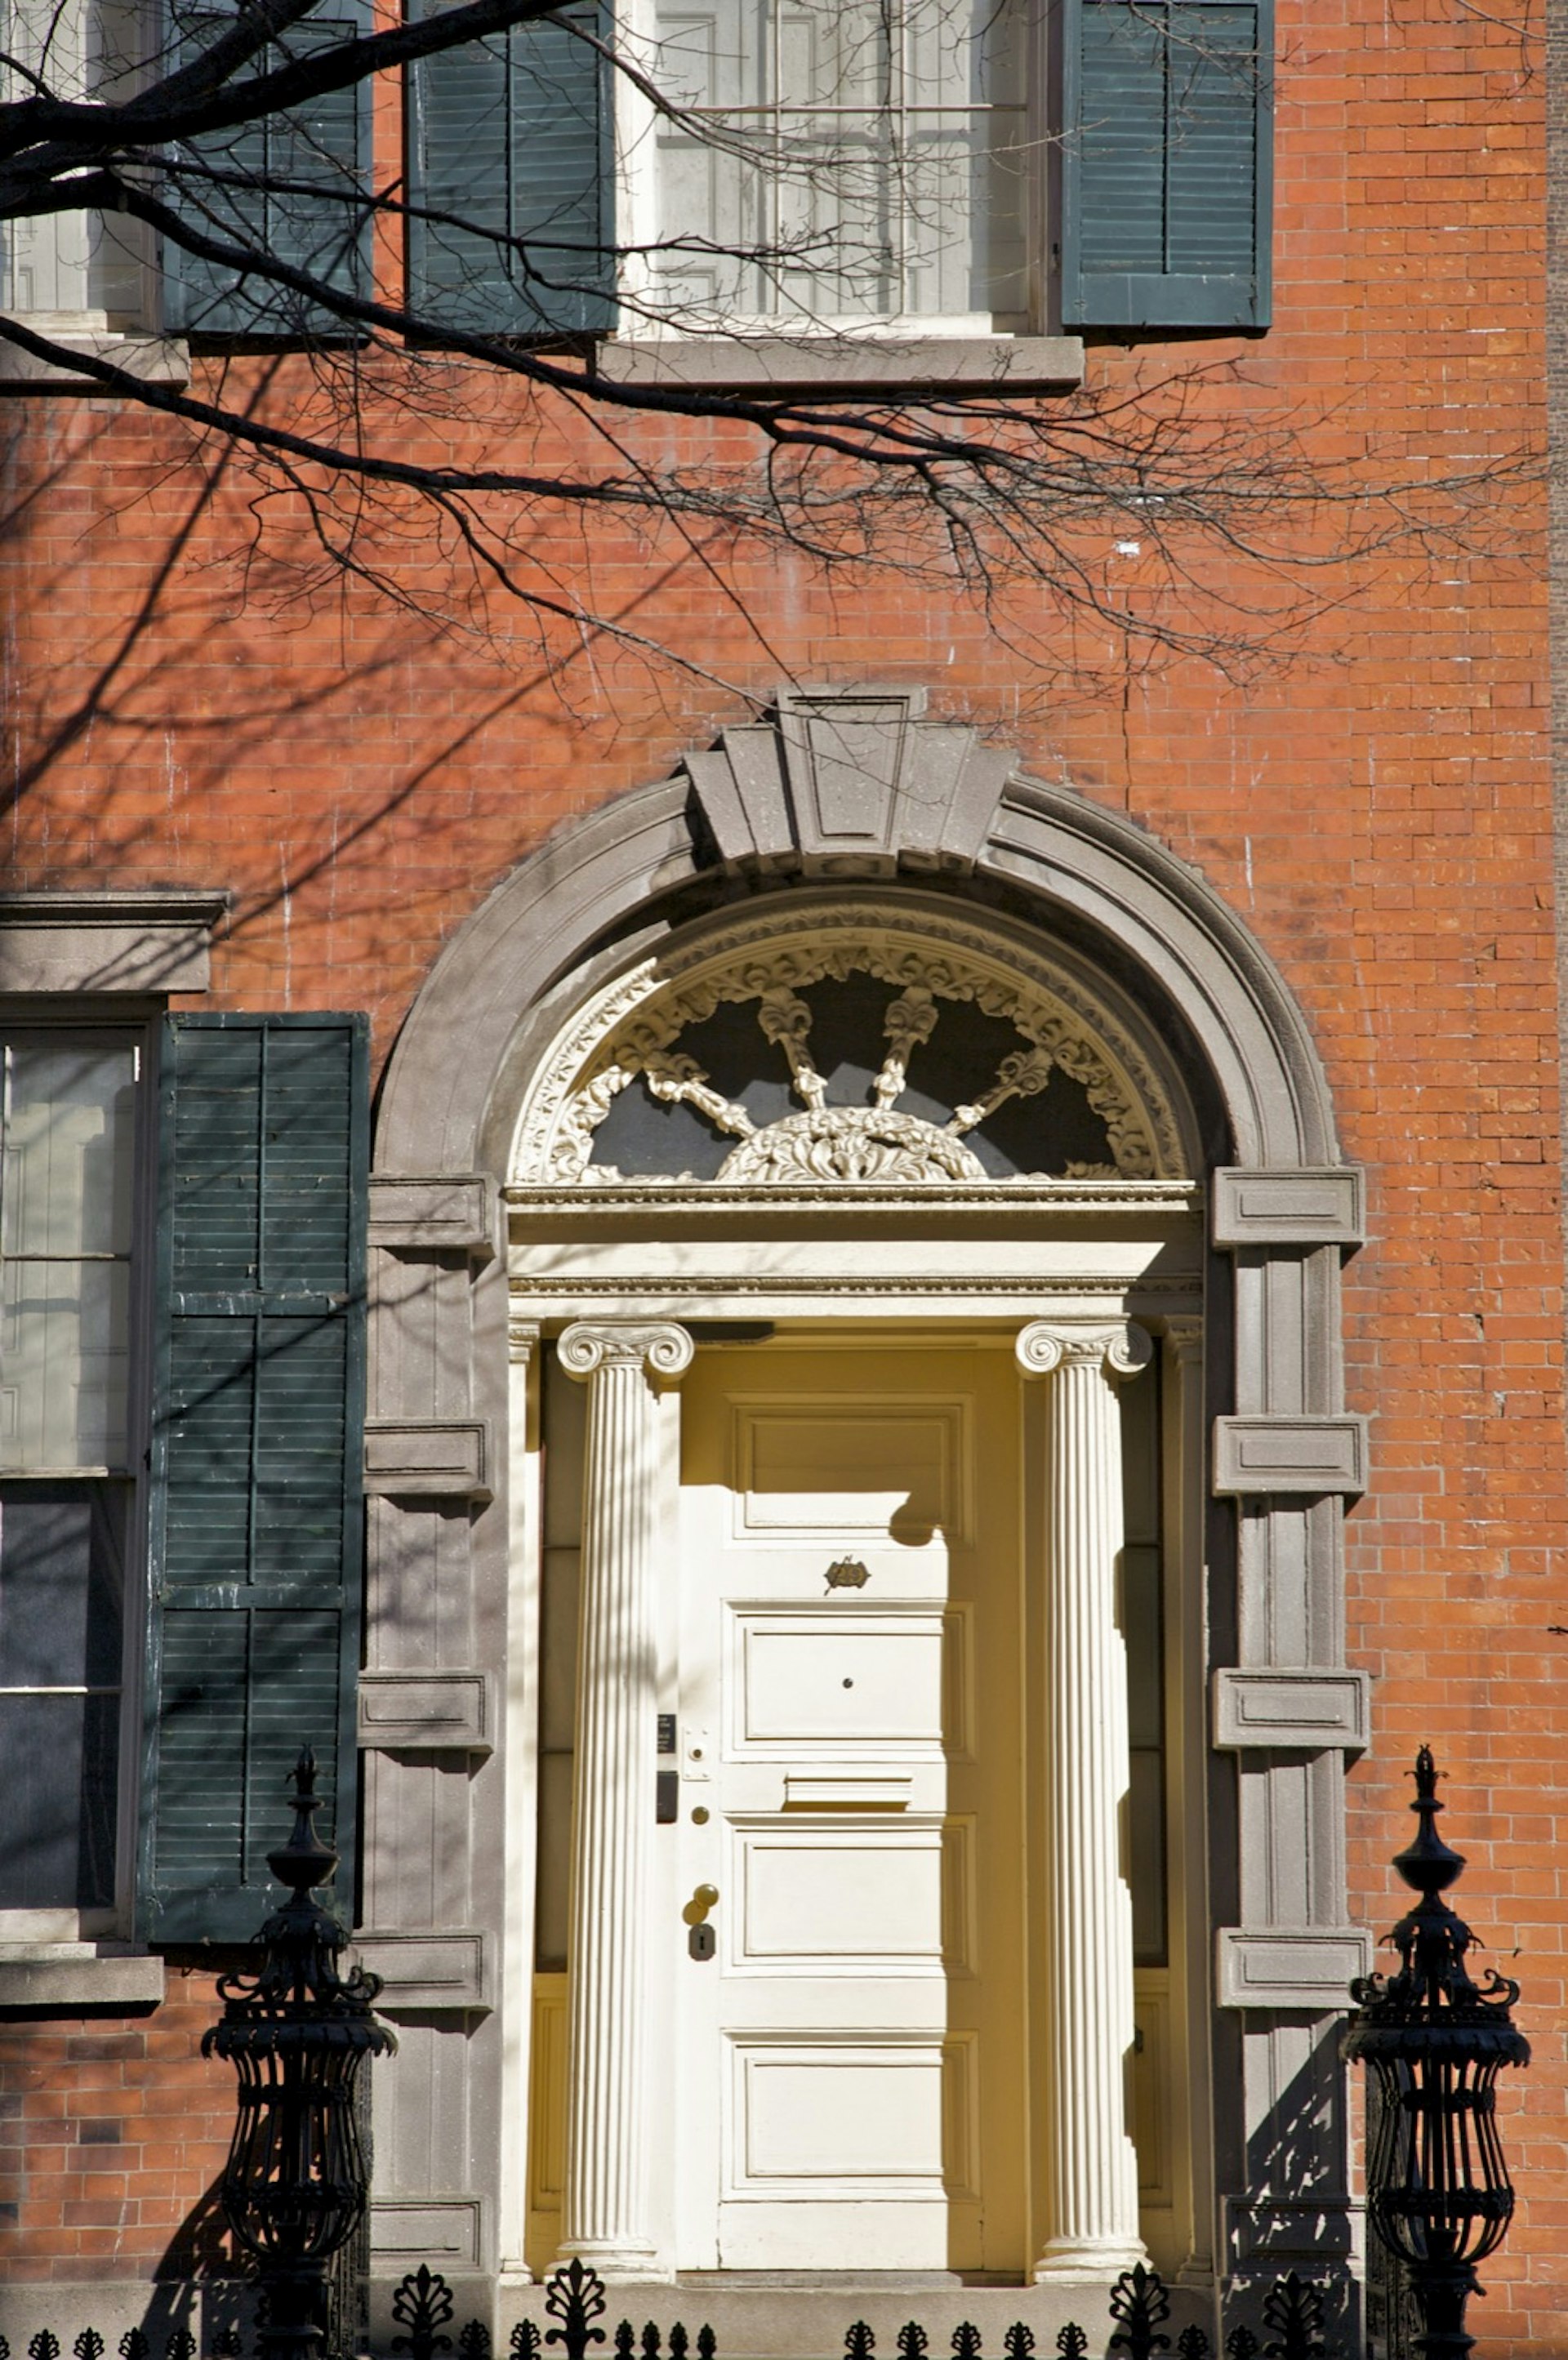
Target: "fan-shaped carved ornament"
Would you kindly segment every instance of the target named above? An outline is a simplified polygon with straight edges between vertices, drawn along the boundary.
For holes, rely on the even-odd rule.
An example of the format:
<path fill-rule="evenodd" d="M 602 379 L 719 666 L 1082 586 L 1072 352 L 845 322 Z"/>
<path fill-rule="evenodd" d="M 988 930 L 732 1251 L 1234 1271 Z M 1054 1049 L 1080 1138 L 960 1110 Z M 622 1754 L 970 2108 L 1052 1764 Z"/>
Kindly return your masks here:
<path fill-rule="evenodd" d="M 1184 1176 L 1179 1125 L 1148 1049 L 1069 966 L 961 916 L 863 896 L 786 908 L 712 926 L 619 978 L 577 1013 L 536 1080 L 519 1124 L 512 1177 L 519 1185 L 565 1185 L 711 1182 L 723 1186 L 995 1183 L 1012 1178 L 1140 1181 Z"/>

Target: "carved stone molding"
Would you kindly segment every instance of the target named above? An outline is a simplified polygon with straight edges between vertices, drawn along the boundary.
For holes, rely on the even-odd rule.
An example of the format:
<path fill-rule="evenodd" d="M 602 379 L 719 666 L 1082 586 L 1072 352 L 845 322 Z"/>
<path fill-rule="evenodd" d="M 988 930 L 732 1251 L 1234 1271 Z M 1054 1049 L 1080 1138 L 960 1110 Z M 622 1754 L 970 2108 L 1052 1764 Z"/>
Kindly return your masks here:
<path fill-rule="evenodd" d="M 985 1182 L 988 1176 L 978 1158 L 957 1139 L 932 1123 L 894 1110 L 855 1107 L 817 1109 L 783 1119 L 742 1142 L 726 1160 L 719 1175 L 721 1185 L 832 1181 L 904 1185 L 929 1180 Z"/>
<path fill-rule="evenodd" d="M 793 899 L 714 923 L 604 985 L 568 1022 L 535 1076 L 519 1122 L 510 1164 L 514 1185 L 629 1185 L 598 1138 L 622 1093 L 640 1088 L 656 1106 L 694 1109 L 700 1139 L 737 1142 L 713 1171 L 713 1186 L 816 1182 L 1002 1185 L 975 1151 L 989 1122 L 1014 1101 L 1042 1100 L 1037 1152 L 1060 1154 L 1059 1179 L 1145 1183 L 1185 1176 L 1191 1162 L 1159 1046 L 1135 1012 L 1035 940 L 923 899 L 827 894 L 804 905 Z M 812 989 L 859 984 L 894 989 L 877 1015 L 868 1008 L 856 1054 L 873 1076 L 870 1091 L 836 1105 L 814 1058 Z M 751 1080 L 788 1089 L 804 1109 L 762 1121 L 711 1078 L 704 1029 L 723 1010 L 750 1011 Z M 897 1102 L 937 1071 L 933 1057 L 947 1056 L 947 1121 Z M 1080 1143 L 1051 1148 L 1052 1107 L 1077 1105 Z M 951 1079 L 955 1025 L 979 1026 L 959 1086 Z M 646 1174 L 656 1185 L 694 1181 L 674 1168 Z"/>
<path fill-rule="evenodd" d="M 899 868 L 968 876 L 975 868 L 1013 762 L 1006 751 L 983 747 L 972 727 L 926 719 L 925 690 L 862 684 L 780 689 L 773 719 L 724 731 L 715 751 L 686 756 L 685 768 L 722 865 L 736 870 L 827 878 L 888 878 Z"/>

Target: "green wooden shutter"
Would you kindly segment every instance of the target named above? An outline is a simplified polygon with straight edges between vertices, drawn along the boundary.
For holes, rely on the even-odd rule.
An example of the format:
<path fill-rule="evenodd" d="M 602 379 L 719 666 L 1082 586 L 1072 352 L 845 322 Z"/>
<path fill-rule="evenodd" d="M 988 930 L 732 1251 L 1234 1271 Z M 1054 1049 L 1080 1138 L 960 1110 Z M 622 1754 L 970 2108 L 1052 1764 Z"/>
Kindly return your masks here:
<path fill-rule="evenodd" d="M 458 217 L 462 226 L 411 219 L 409 230 L 410 308 L 436 333 L 443 324 L 478 333 L 535 336 L 600 332 L 613 325 L 613 218 L 608 71 L 598 52 L 569 29 L 574 24 L 603 36 L 601 11 L 589 6 L 564 8 L 559 22 L 543 20 L 420 60 L 409 76 L 410 198 L 413 206 Z"/>
<path fill-rule="evenodd" d="M 170 202 L 200 231 L 255 247 L 345 293 L 361 293 L 367 285 L 367 215 L 351 198 L 367 185 L 367 93 L 363 84 L 323 94 L 304 107 L 184 143 L 174 151 L 236 179 L 234 189 L 195 183 L 183 193 L 171 183 Z M 328 310 L 260 278 L 245 279 L 187 253 L 168 238 L 163 250 L 165 325 L 175 332 L 228 336 L 306 337 L 350 333 Z M 268 49 L 247 74 L 322 50 L 369 30 L 368 0 L 334 0 L 331 8 L 291 27 L 283 44 Z M 184 59 L 233 21 L 206 5 L 175 6 L 171 54 Z"/>
<path fill-rule="evenodd" d="M 1064 324 L 1070 327 L 1262 327 L 1269 320 L 1273 48 L 1271 0 L 1066 0 L 1061 257 Z"/>
<path fill-rule="evenodd" d="M 158 1338 L 151 1451 L 150 1597 L 138 1921 L 143 1938 L 168 1942 L 247 1939 L 272 1907 L 265 1854 L 287 1834 L 287 1775 L 305 1741 L 316 1749 L 323 1790 L 334 1799 L 340 1901 L 352 1906 L 356 1757 L 354 1718 L 361 1587 L 366 1218 L 368 1129 L 367 1019 L 352 1015 L 181 1015 L 166 1019 L 161 1081 Z"/>

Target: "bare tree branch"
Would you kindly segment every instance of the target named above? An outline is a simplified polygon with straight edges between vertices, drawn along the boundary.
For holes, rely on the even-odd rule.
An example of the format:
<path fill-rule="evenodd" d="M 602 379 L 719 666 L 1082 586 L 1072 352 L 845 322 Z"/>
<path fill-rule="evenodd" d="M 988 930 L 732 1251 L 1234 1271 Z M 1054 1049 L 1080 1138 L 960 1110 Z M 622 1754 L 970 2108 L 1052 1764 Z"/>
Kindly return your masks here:
<path fill-rule="evenodd" d="M 1316 580 L 1396 549 L 1421 551 L 1506 530 L 1507 493 L 1533 465 L 1512 452 L 1438 475 L 1416 458 L 1328 445 L 1321 417 L 1259 398 L 1236 358 L 1195 359 L 1038 399 L 890 381 L 807 393 L 691 382 L 627 382 L 601 368 L 594 337 L 486 333 L 469 323 L 478 303 L 443 302 L 397 271 L 371 282 L 349 266 L 367 231 L 444 233 L 493 257 L 541 311 L 619 283 L 622 320 L 679 328 L 685 313 L 647 272 L 728 262 L 792 290 L 793 326 L 828 354 L 855 343 L 838 322 L 814 318 L 796 283 L 857 268 L 851 229 L 797 224 L 727 242 L 695 225 L 608 249 L 565 223 L 515 235 L 488 218 L 323 169 L 323 180 L 236 163 L 229 135 L 411 65 L 532 23 L 579 40 L 666 123 L 743 158 L 754 151 L 718 109 L 690 109 L 663 71 L 537 0 L 476 0 L 368 35 L 288 50 L 326 0 L 240 0 L 234 19 L 196 57 L 166 59 L 133 93 L 101 101 L 55 86 L 37 58 L 11 64 L 27 93 L 0 105 L 0 218 L 17 223 L 85 213 L 139 229 L 249 295 L 293 362 L 259 381 L 236 363 L 202 362 L 190 388 L 146 377 L 108 351 L 16 314 L 0 324 L 16 353 L 186 428 L 207 472 L 248 472 L 252 530 L 266 536 L 276 495 L 304 504 L 311 549 L 279 565 L 307 598 L 325 578 L 356 581 L 395 606 L 420 600 L 405 556 L 425 533 L 469 586 L 433 616 L 441 629 L 483 631 L 497 599 L 550 625 L 672 657 L 595 594 L 590 549 L 580 574 L 564 581 L 545 554 L 551 518 L 611 516 L 707 574 L 760 637 L 762 628 L 732 585 L 745 552 L 784 553 L 858 584 L 889 574 L 978 604 L 1003 631 L 1019 629 L 1017 592 L 1039 595 L 1041 616 L 1082 617 L 1142 660 L 1163 651 L 1244 670 L 1324 609 Z M 334 226 L 313 267 L 267 235 L 269 203 L 313 204 Z M 677 419 L 727 423 L 726 457 L 674 463 L 658 430 Z M 808 191 L 839 171 L 807 156 L 777 165 Z M 1224 74 L 1261 69 L 1225 51 Z M 767 327 L 728 321 L 737 342 Z"/>

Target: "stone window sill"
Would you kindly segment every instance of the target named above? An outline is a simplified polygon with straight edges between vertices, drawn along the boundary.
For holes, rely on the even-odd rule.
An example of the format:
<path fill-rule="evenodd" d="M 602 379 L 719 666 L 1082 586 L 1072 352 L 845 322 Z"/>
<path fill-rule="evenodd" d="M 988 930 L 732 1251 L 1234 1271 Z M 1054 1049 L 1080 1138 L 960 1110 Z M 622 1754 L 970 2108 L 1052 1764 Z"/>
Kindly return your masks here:
<path fill-rule="evenodd" d="M 1074 388 L 1084 380 L 1084 344 L 1079 336 L 876 338 L 823 337 L 818 340 L 773 338 L 740 339 L 605 339 L 598 347 L 596 366 L 600 377 L 627 388 L 675 388 L 741 393 L 796 392 L 853 398 L 895 388 L 946 393 L 1003 392 L 1010 396 Z"/>
<path fill-rule="evenodd" d="M 63 348 L 104 361 L 145 382 L 185 386 L 190 380 L 189 350 L 184 339 L 137 333 L 126 333 L 112 331 L 55 332 L 39 323 L 38 333 L 48 333 Z M 0 388 L 12 393 L 29 390 L 71 391 L 103 396 L 107 389 L 96 380 L 16 348 L 0 336 Z M 26 325 L 27 315 L 17 315 Z"/>
<path fill-rule="evenodd" d="M 0 2007 L 51 2008 L 65 2015 L 83 2006 L 157 2005 L 166 1994 L 164 1960 L 125 1944 L 80 1942 L 34 1943 L 0 1942 Z"/>

